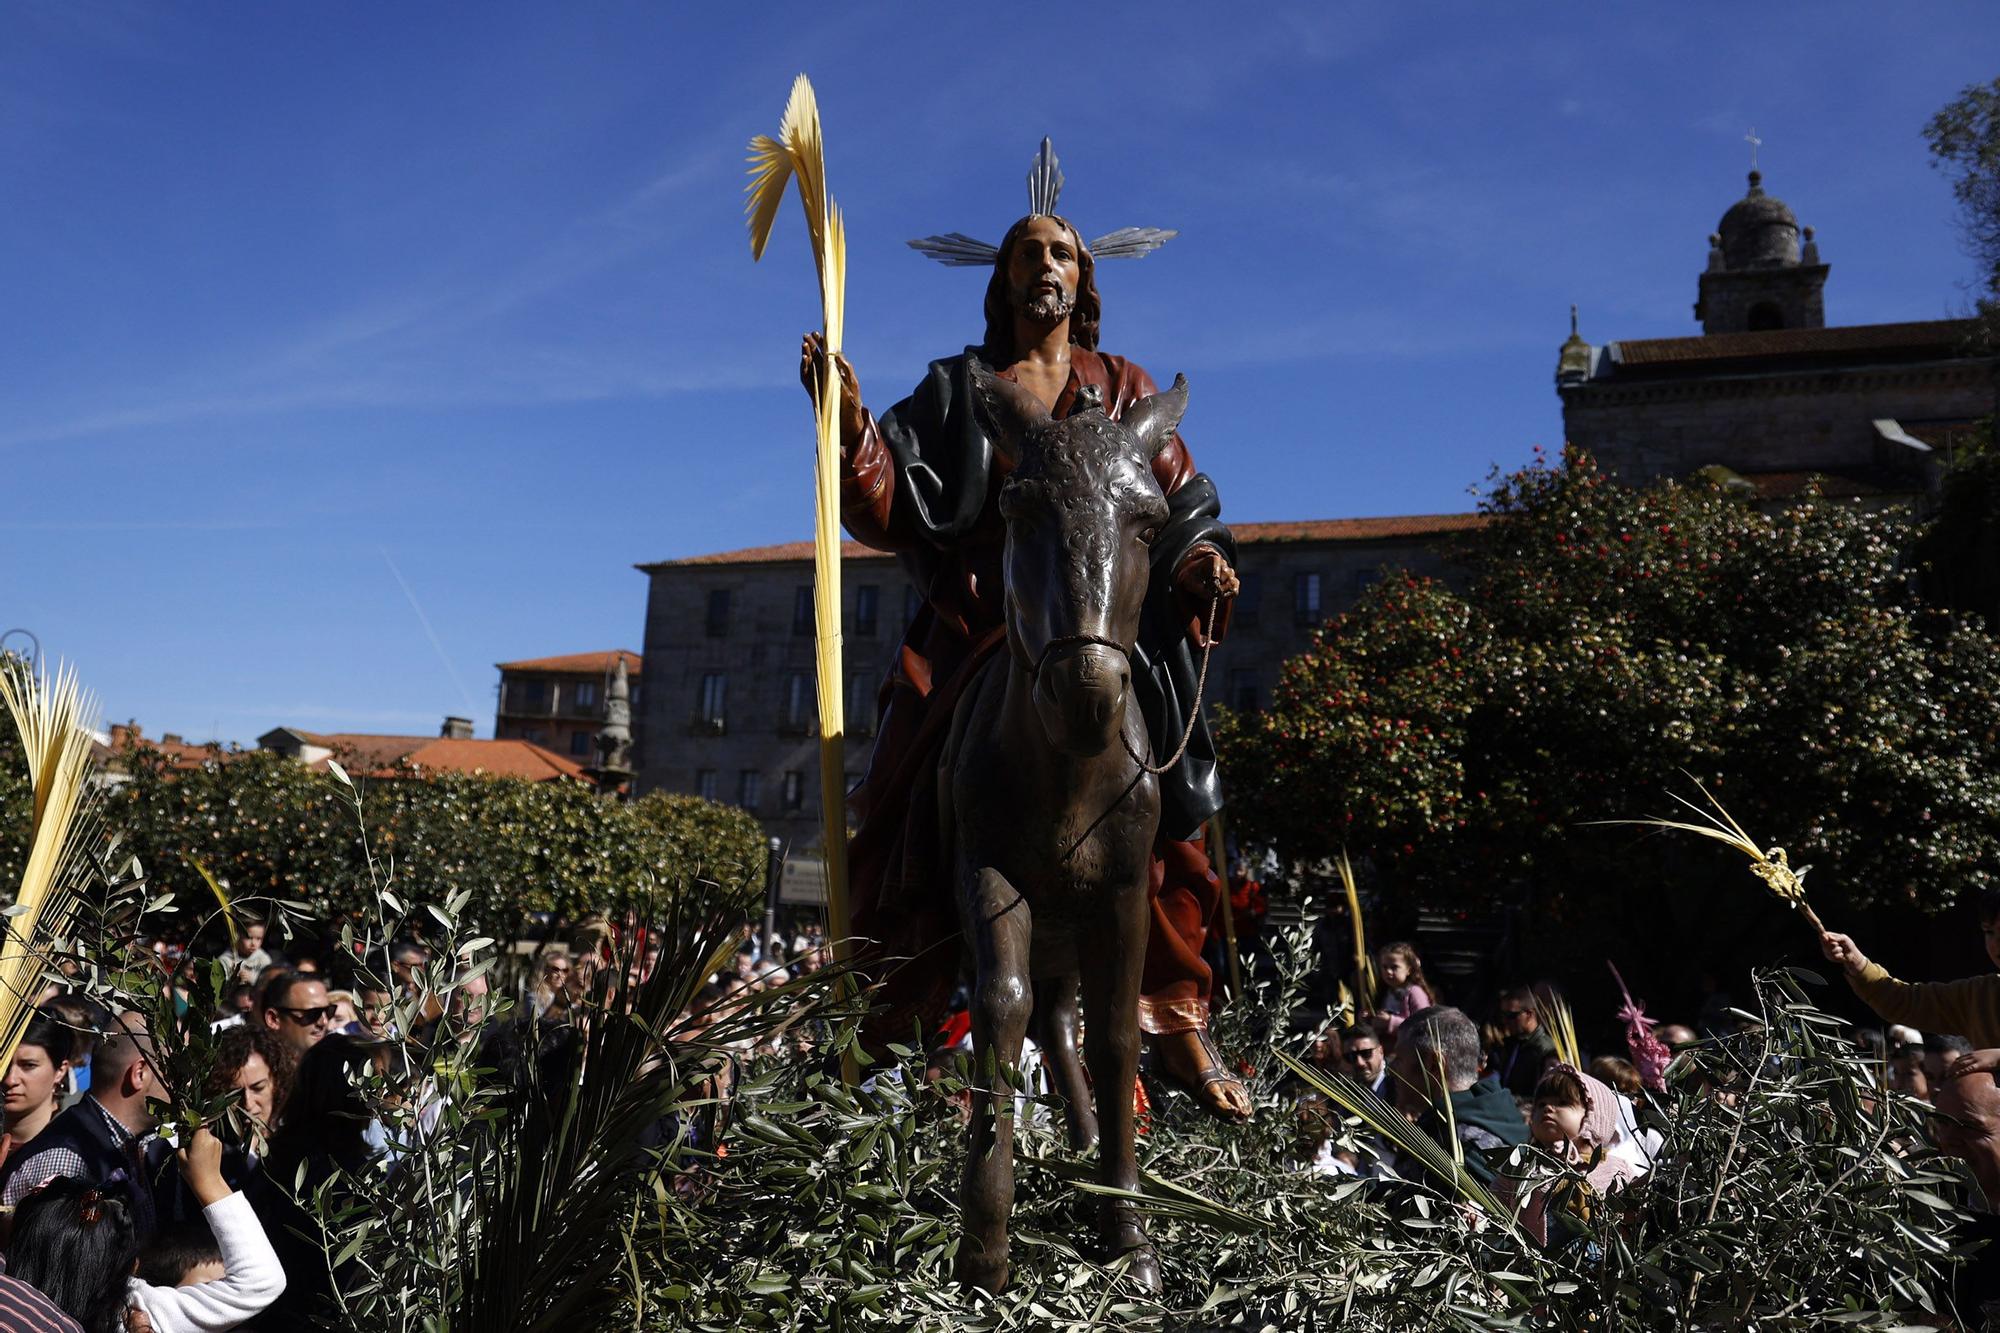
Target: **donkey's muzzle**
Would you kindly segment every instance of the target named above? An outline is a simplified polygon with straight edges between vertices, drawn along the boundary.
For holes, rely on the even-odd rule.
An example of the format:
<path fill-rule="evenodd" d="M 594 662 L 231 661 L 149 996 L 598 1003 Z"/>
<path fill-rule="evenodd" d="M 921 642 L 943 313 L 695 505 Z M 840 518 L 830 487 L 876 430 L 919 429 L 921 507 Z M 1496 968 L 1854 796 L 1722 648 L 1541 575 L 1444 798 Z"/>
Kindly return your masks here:
<path fill-rule="evenodd" d="M 1119 733 L 1131 687 L 1130 661 L 1119 648 L 1102 642 L 1088 641 L 1058 646 L 1045 657 L 1036 681 L 1035 704 L 1054 747 L 1076 757 L 1092 757 L 1106 750 Z"/>

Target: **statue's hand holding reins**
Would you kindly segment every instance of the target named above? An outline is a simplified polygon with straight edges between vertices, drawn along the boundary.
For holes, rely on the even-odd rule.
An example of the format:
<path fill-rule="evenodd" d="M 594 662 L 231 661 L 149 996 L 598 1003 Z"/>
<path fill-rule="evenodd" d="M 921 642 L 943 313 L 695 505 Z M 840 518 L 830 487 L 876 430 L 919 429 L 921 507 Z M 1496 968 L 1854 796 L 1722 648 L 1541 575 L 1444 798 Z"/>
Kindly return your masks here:
<path fill-rule="evenodd" d="M 1193 602 L 1200 603 L 1222 598 L 1233 598 L 1240 590 L 1240 579 L 1221 552 L 1215 546 L 1197 545 L 1184 559 L 1176 574 L 1176 586 Z"/>

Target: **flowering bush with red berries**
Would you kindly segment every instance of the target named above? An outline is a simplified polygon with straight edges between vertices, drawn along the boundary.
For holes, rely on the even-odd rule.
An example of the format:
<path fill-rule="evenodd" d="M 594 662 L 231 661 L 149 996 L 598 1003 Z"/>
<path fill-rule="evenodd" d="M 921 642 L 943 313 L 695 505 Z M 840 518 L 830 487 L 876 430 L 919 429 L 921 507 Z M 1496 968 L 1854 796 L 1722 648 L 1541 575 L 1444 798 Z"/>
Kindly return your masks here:
<path fill-rule="evenodd" d="M 1287 665 L 1267 711 L 1217 721 L 1235 828 L 1300 863 L 1351 850 L 1400 888 L 1440 898 L 1530 885 L 1552 911 L 1615 887 L 1629 895 L 1663 887 L 1633 855 L 1630 831 L 1587 828 L 1588 822 L 1658 812 L 1691 775 L 1715 789 L 1746 826 L 1816 867 L 1815 888 L 1850 901 L 1949 905 L 2000 864 L 2000 644 L 1976 622 L 1960 622 L 1917 601 L 1903 558 L 1908 536 L 1900 518 L 1806 495 L 1785 508 L 1762 510 L 1709 484 L 1620 485 L 1578 453 L 1496 479 L 1482 505 L 1497 520 L 1464 540 L 1455 586 L 1404 575 L 1379 582 Z"/>

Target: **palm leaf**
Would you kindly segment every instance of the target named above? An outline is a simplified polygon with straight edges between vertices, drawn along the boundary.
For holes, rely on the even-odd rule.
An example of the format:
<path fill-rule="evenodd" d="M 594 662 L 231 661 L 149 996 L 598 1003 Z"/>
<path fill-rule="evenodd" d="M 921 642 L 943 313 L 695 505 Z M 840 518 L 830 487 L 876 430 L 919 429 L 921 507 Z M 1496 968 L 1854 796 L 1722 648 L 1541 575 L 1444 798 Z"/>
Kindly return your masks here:
<path fill-rule="evenodd" d="M 1427 1168 L 1433 1178 L 1447 1183 L 1464 1200 L 1513 1229 L 1515 1225 L 1511 1212 L 1465 1168 L 1462 1147 L 1454 1130 L 1450 1149 L 1411 1122 L 1369 1088 L 1342 1074 L 1327 1075 L 1280 1050 L 1272 1052 L 1280 1063 L 1301 1080 L 1357 1118 L 1378 1135 Z M 1449 1096 L 1445 1098 L 1445 1112 L 1451 1124 Z"/>
<path fill-rule="evenodd" d="M 234 909 L 226 893 L 214 875 L 198 860 L 189 855 L 187 859 L 218 902 L 232 948 L 239 938 L 239 927 Z"/>
<path fill-rule="evenodd" d="M 16 657 L 0 662 L 0 695 L 21 739 L 33 794 L 28 855 L 0 943 L 0 1068 L 6 1067 L 33 1012 L 31 1002 L 54 945 L 67 936 L 80 906 L 80 880 L 89 868 L 84 851 L 101 833 L 95 794 L 88 780 L 92 739 L 86 723 L 96 707 L 73 668 L 37 672 Z"/>
<path fill-rule="evenodd" d="M 1580 1048 L 1570 1007 L 1560 996 L 1536 990 L 1534 994 L 1534 1007 L 1540 1026 L 1549 1033 L 1559 1059 L 1573 1068 L 1582 1069 Z"/>
<path fill-rule="evenodd" d="M 1803 915 L 1814 930 L 1824 934 L 1825 927 L 1806 900 L 1802 883 L 1810 867 L 1791 867 L 1784 847 L 1761 848 L 1698 779 L 1687 773 L 1710 806 L 1707 810 L 1675 792 L 1668 795 L 1699 817 L 1701 823 L 1656 818 L 1592 821 L 1597 824 L 1647 826 L 1696 834 L 1739 850 L 1751 861 L 1751 870 L 1775 896 Z"/>
<path fill-rule="evenodd" d="M 1365 929 L 1356 880 L 1347 853 L 1343 847 L 1336 865 L 1342 883 L 1352 924 L 1355 961 L 1355 980 L 1358 1001 L 1357 1018 L 1372 1013 L 1376 984 L 1374 968 L 1366 946 Z"/>

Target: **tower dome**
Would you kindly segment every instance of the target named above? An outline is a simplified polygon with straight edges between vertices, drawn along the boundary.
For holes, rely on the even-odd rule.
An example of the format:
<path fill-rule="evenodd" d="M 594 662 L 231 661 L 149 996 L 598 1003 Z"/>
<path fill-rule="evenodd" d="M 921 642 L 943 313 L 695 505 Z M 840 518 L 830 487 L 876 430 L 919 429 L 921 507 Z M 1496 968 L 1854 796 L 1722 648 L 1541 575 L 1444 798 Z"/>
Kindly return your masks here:
<path fill-rule="evenodd" d="M 1748 193 L 1725 212 L 1717 228 L 1727 271 L 1738 271 L 1787 267 L 1800 263 L 1798 219 L 1784 202 L 1763 191 L 1760 171 L 1750 171 Z"/>
<path fill-rule="evenodd" d="M 1706 270 L 1700 274 L 1695 314 L 1706 335 L 1824 327 L 1823 288 L 1828 272 L 1808 227 L 1802 252 L 1799 220 L 1789 206 L 1764 191 L 1759 170 L 1749 172 L 1747 194 L 1729 207 L 1710 238 Z"/>

